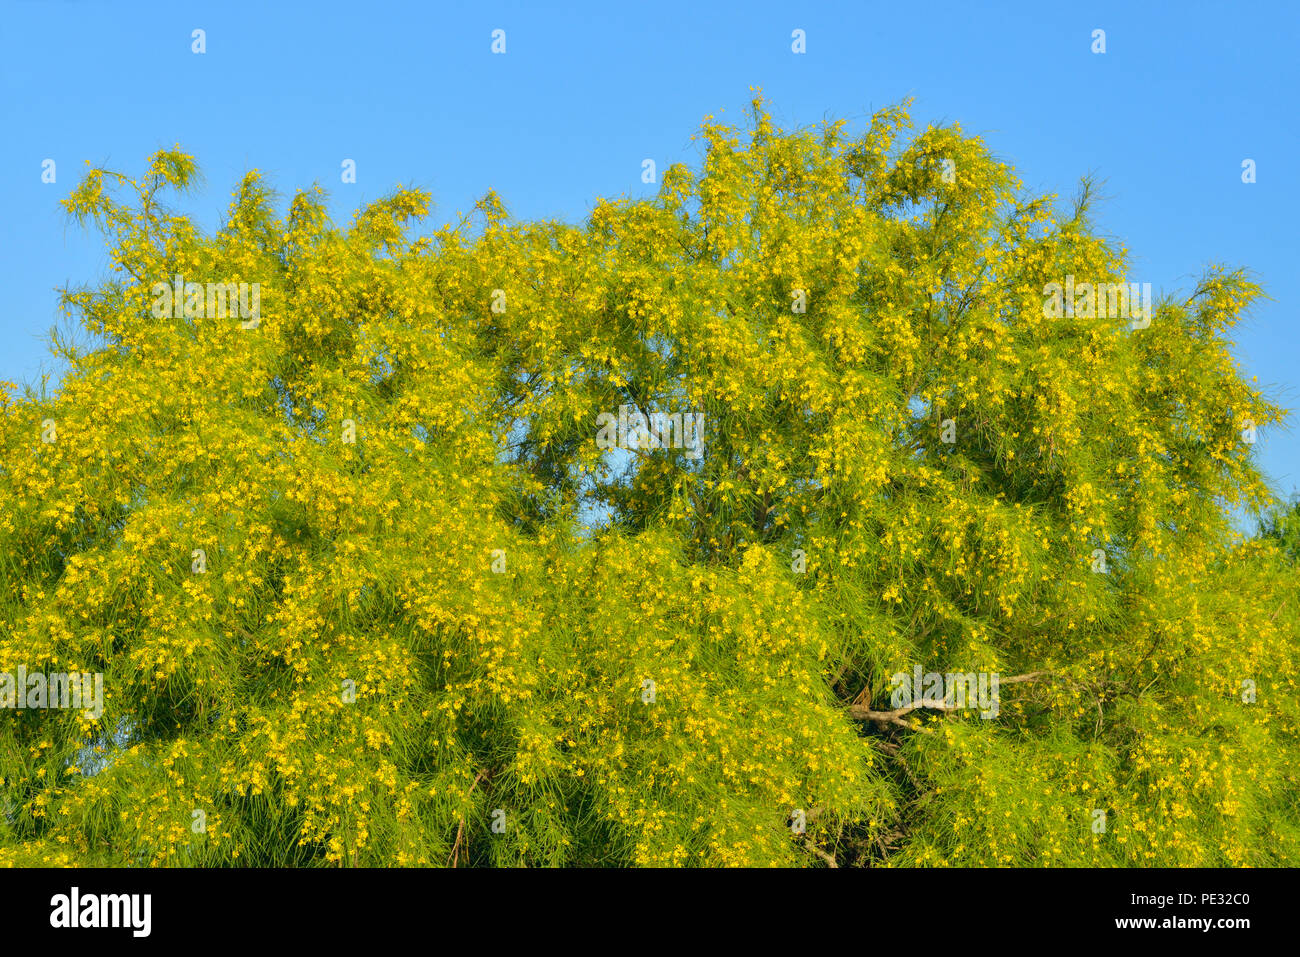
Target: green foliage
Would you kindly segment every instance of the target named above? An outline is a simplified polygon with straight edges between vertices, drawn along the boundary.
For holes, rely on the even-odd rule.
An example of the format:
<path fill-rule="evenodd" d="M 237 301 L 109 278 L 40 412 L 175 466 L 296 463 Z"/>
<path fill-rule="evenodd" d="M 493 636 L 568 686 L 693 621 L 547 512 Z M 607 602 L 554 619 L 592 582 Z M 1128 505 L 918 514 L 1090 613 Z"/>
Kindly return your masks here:
<path fill-rule="evenodd" d="M 705 122 L 700 168 L 671 167 L 652 201 L 599 201 L 584 225 L 515 222 L 492 193 L 463 222 L 416 236 L 430 197 L 403 187 L 336 227 L 317 188 L 296 193 L 282 215 L 256 171 L 237 188 L 224 227 L 209 237 L 160 202 L 197 181 L 194 160 L 176 150 L 155 155 L 141 181 L 94 169 L 66 201 L 68 213 L 105 231 L 115 277 L 63 297 L 96 346 L 57 345 L 70 367 L 56 393 L 0 393 L 0 671 L 103 673 L 104 713 L 30 708 L 0 713 L 0 863 L 127 865 L 1006 865 L 1261 865 L 1299 861 L 1297 511 L 1276 515 L 1257 540 L 1239 541 L 1230 514 L 1273 504 L 1242 429 L 1279 423 L 1285 414 L 1239 373 L 1228 333 L 1260 291 L 1241 271 L 1213 267 L 1189 297 L 1161 299 L 1145 328 L 1119 316 L 1045 310 L 1049 283 L 1130 283 L 1127 251 L 1092 230 L 1087 190 L 1065 216 L 959 128 L 928 128 L 905 144 L 906 109 L 883 110 L 856 136 L 840 121 L 813 130 L 777 131 L 757 99 L 748 132 Z M 889 705 L 896 674 L 1001 674 L 998 712 Z M 622 412 L 702 417 L 702 444 L 598 441 Z"/>
<path fill-rule="evenodd" d="M 1260 537 L 1273 541 L 1288 561 L 1294 564 L 1300 561 L 1300 497 L 1295 497 L 1286 505 L 1280 504 L 1269 510 L 1261 517 L 1258 530 Z"/>

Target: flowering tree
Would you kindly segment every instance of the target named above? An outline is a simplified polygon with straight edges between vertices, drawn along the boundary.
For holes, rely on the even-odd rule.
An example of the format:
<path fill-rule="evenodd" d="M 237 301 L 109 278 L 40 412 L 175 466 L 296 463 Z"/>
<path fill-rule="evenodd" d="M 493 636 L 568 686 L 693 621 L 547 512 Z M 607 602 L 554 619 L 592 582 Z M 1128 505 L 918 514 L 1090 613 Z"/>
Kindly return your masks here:
<path fill-rule="evenodd" d="M 1250 457 L 1255 434 L 1284 415 L 1239 373 L 1227 335 L 1259 291 L 1241 272 L 1213 268 L 1189 297 L 1159 300 L 1130 278 L 1126 251 L 1092 230 L 1086 189 L 1072 210 L 1026 194 L 1011 170 L 958 128 L 929 128 L 905 143 L 906 109 L 882 110 L 859 136 L 839 121 L 806 131 L 778 131 L 758 100 L 746 132 L 706 121 L 700 168 L 670 167 L 653 201 L 599 202 L 583 226 L 513 222 L 492 193 L 463 222 L 416 236 L 429 197 L 403 188 L 335 227 L 316 188 L 296 193 L 281 216 L 258 173 L 245 176 L 222 228 L 209 237 L 163 203 L 197 176 L 190 156 L 161 151 L 140 179 L 94 170 L 65 201 L 70 214 L 105 231 L 115 277 L 64 298 L 95 344 L 54 343 L 70 369 L 55 393 L 0 393 L 0 672 L 15 676 L 0 724 L 0 861 L 22 864 L 991 864 L 1246 865 L 1299 861 L 1296 569 L 1270 537 L 1240 543 L 1230 516 L 1273 500 Z M 31 675 L 103 675 L 100 708 L 33 705 Z"/>

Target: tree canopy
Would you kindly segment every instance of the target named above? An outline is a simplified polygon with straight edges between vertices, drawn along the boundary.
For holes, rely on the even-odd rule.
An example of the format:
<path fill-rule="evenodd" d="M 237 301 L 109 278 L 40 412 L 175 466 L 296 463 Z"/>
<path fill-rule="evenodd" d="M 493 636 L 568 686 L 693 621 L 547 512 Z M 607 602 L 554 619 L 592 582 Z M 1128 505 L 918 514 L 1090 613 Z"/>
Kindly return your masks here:
<path fill-rule="evenodd" d="M 70 215 L 103 231 L 114 275 L 62 297 L 90 344 L 55 337 L 68 369 L 55 390 L 0 389 L 0 672 L 103 674 L 104 710 L 17 708 L 0 714 L 0 862 L 21 865 L 1256 865 L 1300 862 L 1298 593 L 1294 535 L 1239 536 L 1232 517 L 1275 502 L 1252 457 L 1254 435 L 1285 416 L 1233 359 L 1231 329 L 1262 292 L 1244 270 L 1212 266 L 1191 293 L 1160 297 L 1144 322 L 1103 309 L 1104 291 L 1133 283 L 1127 249 L 1095 229 L 1087 187 L 1073 205 L 1027 192 L 1010 167 L 957 125 L 911 129 L 907 106 L 881 110 L 858 132 L 842 121 L 782 131 L 757 98 L 745 129 L 705 120 L 699 166 L 667 168 L 654 198 L 597 202 L 583 224 L 514 221 L 493 192 L 457 223 L 420 233 L 431 196 L 403 187 L 336 226 L 316 186 L 281 204 L 258 171 L 242 178 L 223 225 L 210 236 L 166 203 L 196 183 L 197 163 L 178 149 L 156 153 L 141 177 L 93 169 L 65 201 Z M 994 708 L 897 704 L 899 674 L 1002 676 Z M 1050 288 L 1093 286 L 1097 301 L 1052 309 Z"/>

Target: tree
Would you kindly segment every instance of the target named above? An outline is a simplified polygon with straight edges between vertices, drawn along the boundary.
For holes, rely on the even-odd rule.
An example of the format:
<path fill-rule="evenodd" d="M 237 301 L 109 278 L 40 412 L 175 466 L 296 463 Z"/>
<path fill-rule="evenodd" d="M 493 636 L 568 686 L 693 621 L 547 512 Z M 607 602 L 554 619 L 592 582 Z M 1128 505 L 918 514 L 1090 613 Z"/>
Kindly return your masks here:
<path fill-rule="evenodd" d="M 7 793 L 0 862 L 110 864 L 1266 864 L 1298 861 L 1296 570 L 1267 539 L 1239 543 L 1229 514 L 1274 501 L 1251 459 L 1252 436 L 1284 416 L 1236 367 L 1228 332 L 1260 292 L 1243 272 L 1213 267 L 1190 296 L 1144 304 L 1122 248 L 1095 233 L 1087 185 L 1072 210 L 1026 193 L 1010 169 L 957 127 L 929 127 L 905 144 L 906 107 L 882 110 L 858 136 L 841 120 L 812 130 L 778 131 L 757 98 L 748 131 L 705 121 L 700 168 L 670 167 L 654 200 L 599 202 L 583 225 L 514 222 L 491 192 L 460 223 L 416 235 L 430 197 L 403 187 L 336 228 L 317 188 L 296 192 L 283 214 L 257 171 L 243 178 L 223 227 L 209 237 L 163 203 L 196 180 L 195 161 L 177 150 L 157 153 L 141 179 L 95 169 L 66 200 L 70 214 L 105 231 L 117 277 L 63 297 L 94 343 L 54 342 L 70 369 L 53 395 L 15 389 L 0 411 L 0 671 L 103 674 L 104 710 L 14 709 L 0 720 L 0 772 Z"/>

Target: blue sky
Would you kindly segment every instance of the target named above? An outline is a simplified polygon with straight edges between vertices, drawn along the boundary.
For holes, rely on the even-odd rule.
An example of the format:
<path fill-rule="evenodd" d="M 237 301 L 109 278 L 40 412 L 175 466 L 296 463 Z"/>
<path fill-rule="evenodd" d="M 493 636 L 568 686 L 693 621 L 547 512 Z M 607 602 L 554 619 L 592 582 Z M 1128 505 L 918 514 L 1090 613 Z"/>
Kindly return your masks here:
<path fill-rule="evenodd" d="M 1300 87 L 1300 9 L 1292 2 L 1252 3 L 948 3 L 540 3 L 451 5 L 409 2 L 108 2 L 104 0 L 4 0 L 0 5 L 0 98 L 5 141 L 0 153 L 0 278 L 8 295 L 0 317 L 0 380 L 31 382 L 58 370 L 43 340 L 58 318 L 56 287 L 98 282 L 108 271 L 102 240 L 68 223 L 58 204 L 90 163 L 137 174 L 151 151 L 177 143 L 197 158 L 207 185 L 182 207 L 211 229 L 243 170 L 259 167 L 283 194 L 320 181 L 339 219 L 400 183 L 423 186 L 434 194 L 436 221 L 450 220 L 494 187 L 515 217 L 581 221 L 598 196 L 650 195 L 640 176 L 644 157 L 660 168 L 698 157 L 690 137 L 707 113 L 742 123 L 753 85 L 762 88 L 777 122 L 794 127 L 841 116 L 860 123 L 874 110 L 912 96 L 917 121 L 956 121 L 1016 167 L 1028 188 L 1069 197 L 1087 172 L 1105 180 L 1095 220 L 1134 252 L 1133 280 L 1150 281 L 1156 292 L 1189 292 L 1204 266 L 1217 261 L 1251 268 L 1270 296 L 1238 330 L 1238 358 L 1283 406 L 1300 408 L 1299 272 L 1300 154 L 1296 100 Z M 1300 486 L 1300 444 L 1293 430 L 1263 432 L 1258 450 L 1265 470 L 1283 494 Z M 357 183 L 339 182 L 343 159 L 356 160 Z M 490 52 L 495 29 L 506 31 L 506 55 Z M 790 51 L 794 29 L 806 31 L 806 54 Z M 1256 162 L 1257 183 L 1241 182 L 1241 163 Z M 191 52 L 194 29 L 206 31 L 206 53 Z M 56 161 L 56 183 L 41 182 L 45 159 Z M 1106 53 L 1091 52 L 1096 29 L 1106 30 Z"/>

